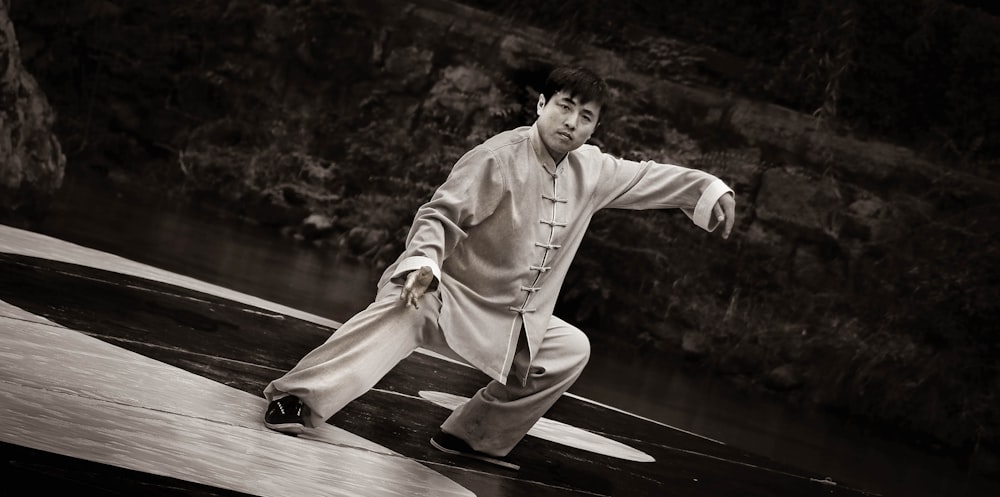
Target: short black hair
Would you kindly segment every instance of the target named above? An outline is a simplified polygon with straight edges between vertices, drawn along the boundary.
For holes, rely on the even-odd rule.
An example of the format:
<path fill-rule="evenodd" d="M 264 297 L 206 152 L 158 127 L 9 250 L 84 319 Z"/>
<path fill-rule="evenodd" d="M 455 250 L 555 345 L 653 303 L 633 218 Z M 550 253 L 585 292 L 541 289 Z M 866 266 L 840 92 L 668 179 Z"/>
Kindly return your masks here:
<path fill-rule="evenodd" d="M 579 67 L 562 66 L 554 69 L 546 79 L 542 92 L 548 102 L 559 90 L 568 93 L 570 97 L 578 100 L 582 103 L 593 102 L 601 106 L 601 113 L 604 114 L 610 97 L 607 84 L 604 79 L 591 70 Z"/>

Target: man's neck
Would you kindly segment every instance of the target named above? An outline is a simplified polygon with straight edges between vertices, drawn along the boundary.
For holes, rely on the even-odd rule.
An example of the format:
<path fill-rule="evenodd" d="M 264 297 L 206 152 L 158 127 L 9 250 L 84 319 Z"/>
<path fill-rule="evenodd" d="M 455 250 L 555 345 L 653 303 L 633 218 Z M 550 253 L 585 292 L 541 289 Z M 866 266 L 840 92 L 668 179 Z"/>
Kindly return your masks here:
<path fill-rule="evenodd" d="M 555 153 L 547 146 L 545 146 L 546 151 L 553 160 L 555 165 L 559 164 L 567 154 L 559 154 Z"/>

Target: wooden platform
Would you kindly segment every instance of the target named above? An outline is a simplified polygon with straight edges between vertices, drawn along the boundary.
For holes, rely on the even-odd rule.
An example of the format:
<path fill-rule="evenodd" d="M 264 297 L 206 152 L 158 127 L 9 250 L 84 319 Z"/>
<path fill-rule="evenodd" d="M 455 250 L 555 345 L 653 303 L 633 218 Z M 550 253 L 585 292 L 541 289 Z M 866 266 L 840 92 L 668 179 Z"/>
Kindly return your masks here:
<path fill-rule="evenodd" d="M 420 496 L 791 496 L 870 495 L 733 448 L 721 443 L 567 393 L 509 456 L 522 467 L 516 471 L 451 456 L 432 449 L 427 441 L 452 408 L 487 382 L 485 374 L 421 350 L 404 361 L 376 386 L 335 416 L 324 429 L 295 438 L 263 428 L 263 387 L 336 330 L 339 323 L 197 280 L 26 231 L 0 225 L 0 449 L 4 454 L 3 477 L 9 489 L 20 483 L 33 492 L 73 489 L 101 495 Z"/>

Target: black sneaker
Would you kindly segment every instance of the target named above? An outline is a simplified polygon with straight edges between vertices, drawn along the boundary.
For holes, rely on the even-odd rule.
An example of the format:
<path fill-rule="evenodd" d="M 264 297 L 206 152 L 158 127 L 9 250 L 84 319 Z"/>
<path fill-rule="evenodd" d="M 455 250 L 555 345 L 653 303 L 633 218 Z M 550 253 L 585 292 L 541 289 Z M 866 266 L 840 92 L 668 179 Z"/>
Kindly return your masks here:
<path fill-rule="evenodd" d="M 432 446 L 439 450 L 449 454 L 472 458 L 509 469 L 519 470 L 520 466 L 510 462 L 498 456 L 491 455 L 474 450 L 463 440 L 453 435 L 440 431 L 431 438 L 430 442 Z"/>
<path fill-rule="evenodd" d="M 303 409 L 304 405 L 299 398 L 293 395 L 288 395 L 279 399 L 270 402 L 264 416 L 264 423 L 267 428 L 284 433 L 295 435 L 303 433 L 305 429 L 303 417 Z"/>

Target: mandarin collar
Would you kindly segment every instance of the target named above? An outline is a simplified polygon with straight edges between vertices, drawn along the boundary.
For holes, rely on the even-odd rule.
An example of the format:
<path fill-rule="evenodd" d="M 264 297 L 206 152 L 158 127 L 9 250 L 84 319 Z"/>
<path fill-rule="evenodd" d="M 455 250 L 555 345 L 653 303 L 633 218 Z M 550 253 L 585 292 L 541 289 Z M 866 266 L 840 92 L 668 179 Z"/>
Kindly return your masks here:
<path fill-rule="evenodd" d="M 557 175 L 561 167 L 566 161 L 569 154 L 567 153 L 557 166 L 546 148 L 541 138 L 537 127 L 537 123 L 533 123 L 529 133 L 529 139 L 532 147 L 539 162 L 548 173 L 553 176 Z"/>

